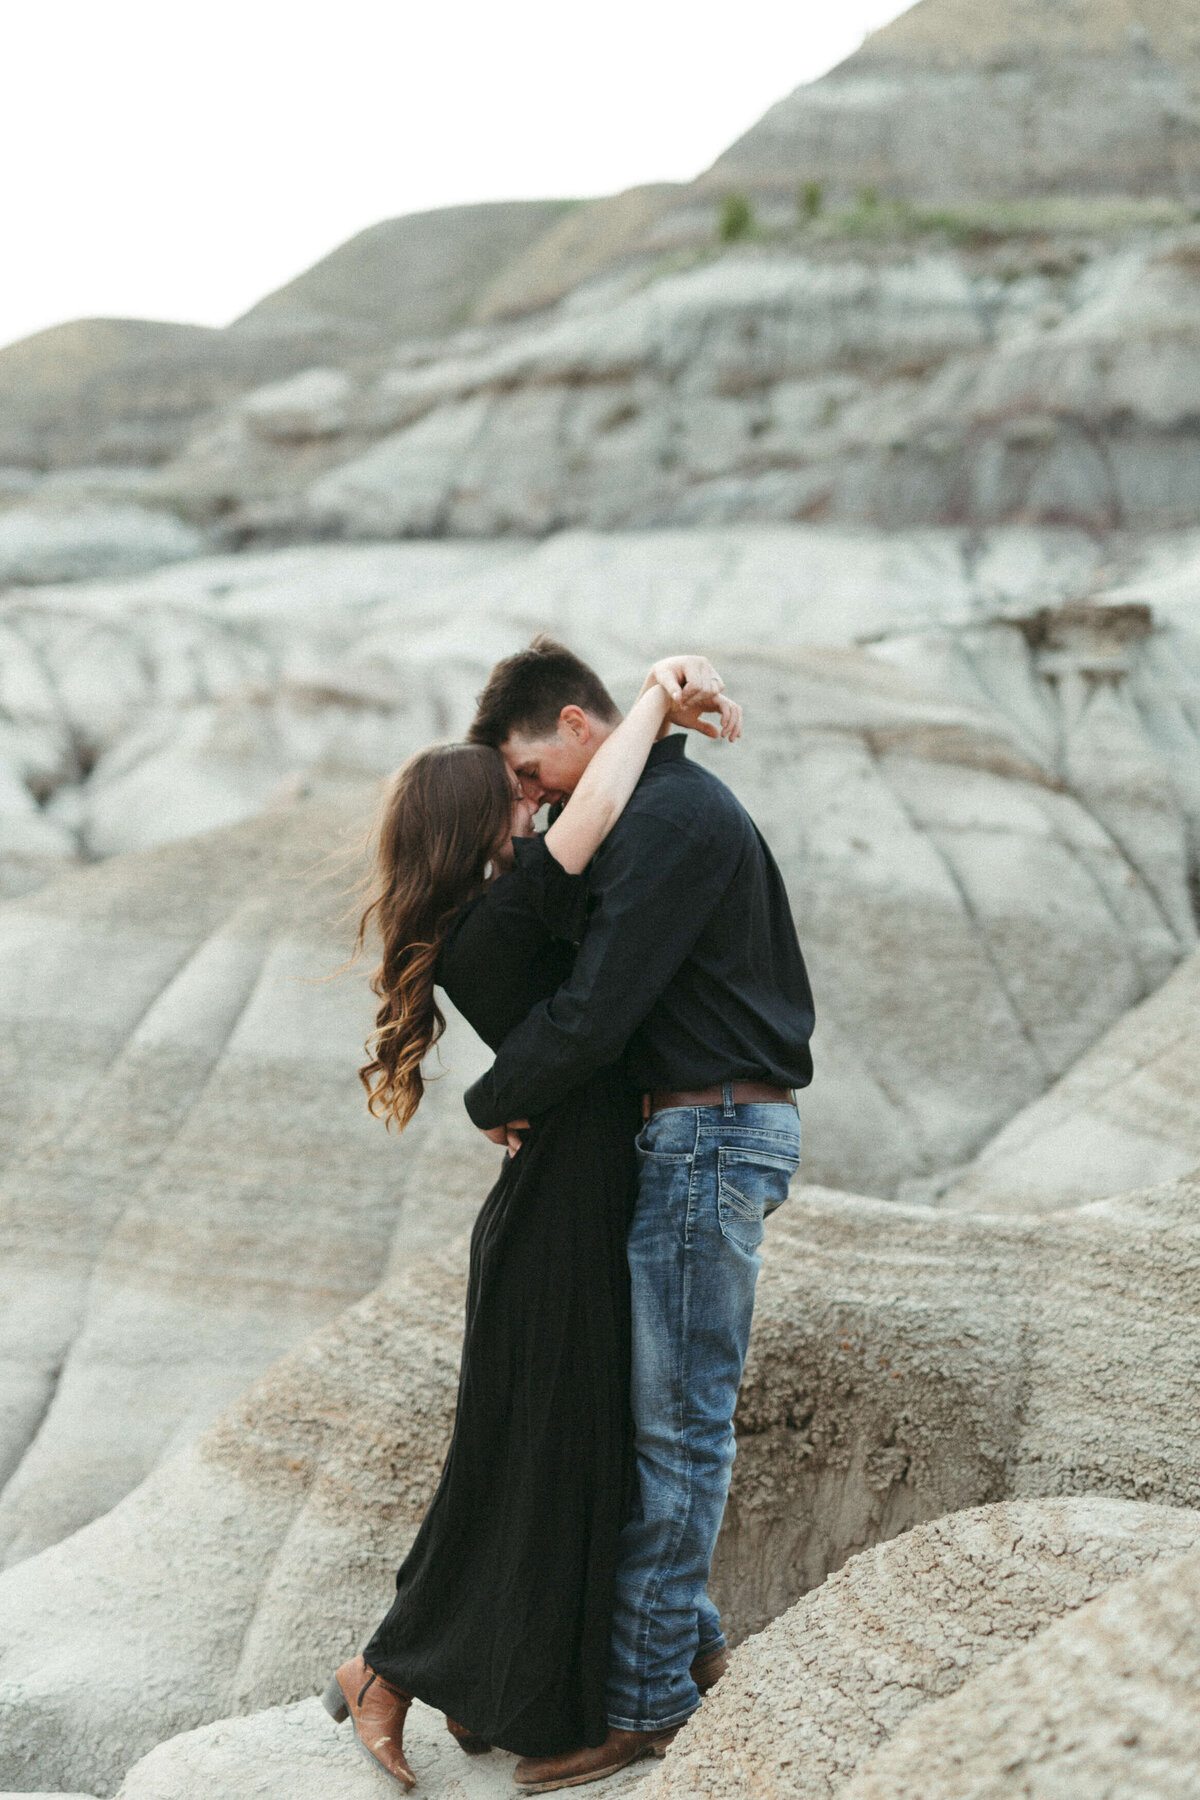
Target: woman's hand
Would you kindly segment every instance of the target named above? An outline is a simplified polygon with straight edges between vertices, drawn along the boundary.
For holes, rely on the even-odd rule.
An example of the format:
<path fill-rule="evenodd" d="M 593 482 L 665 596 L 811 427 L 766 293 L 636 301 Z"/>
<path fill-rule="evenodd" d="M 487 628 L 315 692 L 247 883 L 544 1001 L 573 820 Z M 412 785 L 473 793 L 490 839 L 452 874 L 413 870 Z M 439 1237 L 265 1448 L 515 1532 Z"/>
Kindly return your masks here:
<path fill-rule="evenodd" d="M 742 707 L 724 697 L 724 682 L 709 659 L 701 655 L 681 655 L 660 660 L 653 665 L 641 690 L 643 695 L 656 685 L 662 687 L 671 704 L 666 723 L 697 731 L 713 739 L 723 738 L 732 743 L 740 739 L 742 724 Z M 710 723 L 703 715 L 712 713 L 719 715 L 719 724 Z"/>
<path fill-rule="evenodd" d="M 645 767 L 651 748 L 671 723 L 734 743 L 741 733 L 741 708 L 723 695 L 723 683 L 712 664 L 704 657 L 677 657 L 656 664 L 630 713 L 599 745 L 558 818 L 545 834 L 544 846 L 569 874 L 581 874 L 623 811 Z M 712 713 L 719 715 L 719 727 L 701 716 Z"/>

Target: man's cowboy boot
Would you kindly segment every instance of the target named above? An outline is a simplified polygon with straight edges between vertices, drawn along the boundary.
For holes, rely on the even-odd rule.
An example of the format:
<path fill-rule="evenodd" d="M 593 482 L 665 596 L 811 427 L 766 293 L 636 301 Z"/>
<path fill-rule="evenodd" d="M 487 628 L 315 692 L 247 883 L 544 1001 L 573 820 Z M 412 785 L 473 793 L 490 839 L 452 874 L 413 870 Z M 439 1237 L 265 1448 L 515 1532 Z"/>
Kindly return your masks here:
<path fill-rule="evenodd" d="M 492 1747 L 490 1742 L 445 1715 L 445 1722 L 448 1730 L 462 1749 L 469 1755 L 479 1755 L 489 1752 Z"/>
<path fill-rule="evenodd" d="M 610 1728 L 604 1743 L 598 1747 L 582 1749 L 556 1757 L 525 1758 L 518 1762 L 514 1771 L 514 1780 L 519 1790 L 525 1793 L 541 1793 L 600 1780 L 645 1757 L 662 1757 L 681 1727 L 675 1726 L 660 1731 L 636 1732 Z"/>
<path fill-rule="evenodd" d="M 410 1791 L 416 1786 L 416 1779 L 403 1752 L 403 1731 L 412 1696 L 394 1687 L 373 1671 L 360 1655 L 339 1667 L 323 1695 L 323 1703 L 337 1724 L 351 1718 L 359 1747 Z"/>
<path fill-rule="evenodd" d="M 721 1678 L 726 1672 L 728 1667 L 728 1651 L 724 1645 L 697 1654 L 690 1667 L 690 1675 L 701 1695 L 706 1694 Z"/>

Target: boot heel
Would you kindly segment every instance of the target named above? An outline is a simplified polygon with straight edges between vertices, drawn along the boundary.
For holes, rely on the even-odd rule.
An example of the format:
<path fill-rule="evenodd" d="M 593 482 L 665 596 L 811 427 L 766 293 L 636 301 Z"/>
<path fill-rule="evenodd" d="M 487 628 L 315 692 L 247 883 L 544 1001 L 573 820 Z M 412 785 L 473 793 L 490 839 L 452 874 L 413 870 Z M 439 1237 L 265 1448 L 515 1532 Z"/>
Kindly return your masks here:
<path fill-rule="evenodd" d="M 462 1750 L 468 1755 L 477 1756 L 491 1752 L 492 1746 L 489 1741 L 461 1726 L 447 1717 L 446 1722 L 448 1731 Z"/>
<path fill-rule="evenodd" d="M 349 1707 L 335 1676 L 330 1681 L 322 1696 L 322 1703 L 334 1722 L 340 1724 L 349 1717 Z"/>

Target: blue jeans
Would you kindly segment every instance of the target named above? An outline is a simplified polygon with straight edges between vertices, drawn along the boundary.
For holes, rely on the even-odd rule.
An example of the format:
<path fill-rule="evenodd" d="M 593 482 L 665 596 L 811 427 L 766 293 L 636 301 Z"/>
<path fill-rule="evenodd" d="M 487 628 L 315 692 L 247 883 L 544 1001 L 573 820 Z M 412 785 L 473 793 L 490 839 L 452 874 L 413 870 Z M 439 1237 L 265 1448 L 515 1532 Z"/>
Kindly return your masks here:
<path fill-rule="evenodd" d="M 653 1114 L 638 1137 L 639 1185 L 628 1250 L 632 1284 L 632 1398 L 637 1448 L 637 1486 L 632 1513 L 620 1537 L 608 1689 L 608 1721 L 617 1728 L 641 1731 L 671 1727 L 695 1712 L 700 1700 L 688 1668 L 696 1654 L 725 1644 L 718 1612 L 706 1592 L 710 1564 L 723 1514 L 735 1452 L 732 1420 L 750 1333 L 764 1217 L 782 1203 L 799 1162 L 800 1128 L 795 1110 L 786 1104 L 733 1105 L 726 1095 L 726 1105 L 667 1109 Z"/>

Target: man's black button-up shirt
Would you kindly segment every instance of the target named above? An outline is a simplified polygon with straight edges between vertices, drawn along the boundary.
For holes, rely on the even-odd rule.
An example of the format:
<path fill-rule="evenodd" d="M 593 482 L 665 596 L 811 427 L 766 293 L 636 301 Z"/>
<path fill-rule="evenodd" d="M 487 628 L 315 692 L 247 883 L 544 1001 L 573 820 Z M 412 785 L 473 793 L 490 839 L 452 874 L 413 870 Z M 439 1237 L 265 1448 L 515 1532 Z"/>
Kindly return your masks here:
<path fill-rule="evenodd" d="M 686 738 L 676 734 L 656 744 L 630 802 L 588 869 L 589 918 L 570 979 L 505 1038 L 491 1069 L 467 1090 L 466 1105 L 474 1124 L 486 1129 L 545 1111 L 599 1069 L 624 1058 L 631 1086 L 640 1091 L 697 1089 L 744 1078 L 796 1089 L 812 1081 L 809 1041 L 815 1020 L 811 992 L 779 868 L 746 811 L 721 781 L 685 757 Z"/>

